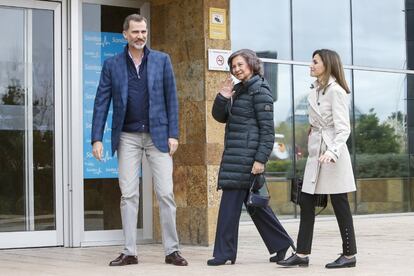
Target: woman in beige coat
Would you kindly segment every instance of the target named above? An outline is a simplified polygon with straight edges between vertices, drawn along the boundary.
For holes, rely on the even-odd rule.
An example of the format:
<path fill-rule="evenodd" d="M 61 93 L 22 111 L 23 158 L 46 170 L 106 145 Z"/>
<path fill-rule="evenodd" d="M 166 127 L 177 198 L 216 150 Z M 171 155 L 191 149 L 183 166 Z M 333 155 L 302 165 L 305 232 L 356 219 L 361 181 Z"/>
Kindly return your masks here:
<path fill-rule="evenodd" d="M 347 194 L 356 190 L 351 161 L 346 142 L 350 134 L 349 109 L 349 97 L 350 91 L 346 82 L 342 65 L 339 55 L 334 51 L 326 49 L 314 51 L 310 72 L 311 76 L 318 78 L 311 86 L 311 90 L 308 99 L 309 120 L 311 128 L 308 139 L 308 150 L 309 154 L 306 165 L 300 203 L 301 210 L 300 225 L 297 243 L 297 252 L 287 259 L 277 263 L 283 266 L 308 266 L 311 249 L 315 216 L 315 194 L 329 194 L 341 234 L 343 251 L 340 257 L 333 262 L 327 264 L 326 268 L 354 267 L 356 263 L 356 243 L 352 216 L 349 205 Z"/>

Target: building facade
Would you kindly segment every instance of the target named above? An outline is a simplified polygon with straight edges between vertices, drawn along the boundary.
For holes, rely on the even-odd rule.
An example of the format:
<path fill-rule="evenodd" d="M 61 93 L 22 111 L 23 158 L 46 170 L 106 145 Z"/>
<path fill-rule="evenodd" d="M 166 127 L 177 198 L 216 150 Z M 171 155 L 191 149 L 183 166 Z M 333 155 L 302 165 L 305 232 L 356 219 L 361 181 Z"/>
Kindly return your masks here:
<path fill-rule="evenodd" d="M 394 1 L 384 0 L 372 2 L 343 0 L 329 1 L 307 1 L 303 0 L 281 1 L 264 1 L 255 2 L 255 12 L 247 13 L 251 6 L 250 1 L 231 1 L 231 40 L 232 50 L 243 48 L 251 48 L 263 57 L 268 66 L 274 67 L 267 78 L 272 80 L 276 94 L 274 107 L 276 138 L 279 144 L 274 147 L 280 156 L 274 155 L 268 166 L 267 170 L 273 181 L 274 197 L 273 206 L 279 214 L 285 214 L 289 216 L 295 211 L 289 201 L 288 193 L 289 185 L 285 179 L 303 175 L 307 152 L 306 140 L 308 131 L 307 108 L 307 96 L 312 79 L 309 75 L 308 65 L 314 50 L 324 48 L 332 49 L 338 52 L 346 68 L 346 77 L 352 91 L 351 114 L 352 133 L 348 145 L 351 154 L 358 190 L 352 196 L 353 209 L 356 214 L 400 212 L 413 211 L 413 190 L 411 181 L 413 166 L 412 122 L 413 116 L 411 109 L 413 70 L 412 25 L 413 1 Z M 284 189 L 286 193 L 279 193 Z"/>
<path fill-rule="evenodd" d="M 92 158 L 90 144 L 90 130 L 93 102 L 103 60 L 121 51 L 126 43 L 122 36 L 122 22 L 127 14 L 140 13 L 149 19 L 149 47 L 170 53 L 176 77 L 180 108 L 180 147 L 174 157 L 174 189 L 177 206 L 177 227 L 182 243 L 207 245 L 213 243 L 220 195 L 215 186 L 223 148 L 224 127 L 211 117 L 211 107 L 221 82 L 229 73 L 212 67 L 209 50 L 229 52 L 243 48 L 254 49 L 265 63 L 265 73 L 274 93 L 276 143 L 266 170 L 272 199 L 271 205 L 279 216 L 288 218 L 297 216 L 296 207 L 289 200 L 289 179 L 301 175 L 306 158 L 307 108 L 306 97 L 311 81 L 308 68 L 313 50 L 321 48 L 334 49 L 341 55 L 352 92 L 351 112 L 352 134 L 348 142 L 359 191 L 351 195 L 354 214 L 413 212 L 414 196 L 413 171 L 414 135 L 414 0 L 393 0 L 365 1 L 355 0 L 276 0 L 249 1 L 245 0 L 151 0 L 64 0 L 60 1 L 0 0 L 0 33 L 3 38 L 0 45 L 0 248 L 47 246 L 65 246 L 70 247 L 123 244 L 119 206 L 120 193 L 117 182 L 116 158 L 107 153 L 102 164 Z M 154 197 L 150 170 L 144 161 L 142 169 L 141 199 L 137 234 L 140 242 L 160 241 L 158 208 Z M 109 127 L 105 130 L 106 144 L 111 131 Z"/>

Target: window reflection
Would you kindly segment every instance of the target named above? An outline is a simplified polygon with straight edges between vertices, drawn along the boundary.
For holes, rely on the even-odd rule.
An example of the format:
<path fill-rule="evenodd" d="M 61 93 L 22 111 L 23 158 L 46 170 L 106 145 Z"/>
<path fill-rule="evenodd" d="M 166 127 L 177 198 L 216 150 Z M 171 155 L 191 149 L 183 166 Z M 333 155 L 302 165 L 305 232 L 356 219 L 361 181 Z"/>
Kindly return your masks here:
<path fill-rule="evenodd" d="M 53 11 L 33 10 L 33 26 L 32 30 L 33 38 L 32 48 L 34 53 L 32 58 L 33 62 L 33 154 L 34 172 L 35 226 L 35 230 L 50 230 L 55 229 L 55 188 L 54 173 L 55 169 L 54 154 L 55 151 L 54 144 L 55 137 L 54 132 L 54 99 L 55 93 L 54 88 L 55 82 L 54 77 L 53 16 Z"/>
<path fill-rule="evenodd" d="M 308 61 L 314 50 L 322 48 L 328 48 L 337 51 L 341 57 L 344 64 L 351 64 L 351 29 L 349 0 L 316 0 L 312 1 L 306 0 L 292 0 L 293 20 L 293 56 L 294 60 L 303 61 Z"/>
<path fill-rule="evenodd" d="M 292 159 L 294 154 L 292 140 L 292 122 L 289 121 L 292 103 L 291 92 L 292 92 L 291 81 L 291 65 L 285 65 L 277 64 L 278 68 L 276 92 L 277 96 L 274 106 L 275 139 L 274 147 L 267 165 L 267 173 L 272 176 L 281 177 L 287 177 L 292 169 Z"/>
<path fill-rule="evenodd" d="M 355 128 L 356 176 L 358 183 L 358 213 L 377 213 L 407 211 L 407 201 L 404 195 L 407 189 L 409 156 L 407 152 L 406 113 L 405 105 L 406 91 L 406 75 L 377 72 L 354 71 L 356 109 L 361 113 L 355 115 Z"/>
<path fill-rule="evenodd" d="M 356 114 L 355 121 L 356 152 L 361 155 L 366 154 L 372 155 L 379 154 L 405 154 L 407 149 L 406 128 L 406 112 L 405 108 L 406 78 L 406 74 L 396 74 L 376 72 L 354 71 L 355 87 L 355 94 L 356 110 L 359 110 L 360 114 Z M 375 173 L 377 177 L 385 176 L 388 174 L 407 174 L 403 172 L 398 173 L 391 170 L 382 171 Z M 358 173 L 358 177 L 373 177 L 369 173 L 359 168 Z"/>
<path fill-rule="evenodd" d="M 295 139 L 296 155 L 297 159 L 296 166 L 297 166 L 296 171 L 298 176 L 303 176 L 306 162 L 306 159 L 308 155 L 307 144 L 308 133 L 309 129 L 308 112 L 308 103 L 307 98 L 309 94 L 310 90 L 310 85 L 313 83 L 314 79 L 310 77 L 309 72 L 309 68 L 305 66 L 294 66 L 293 74 L 294 92 L 294 109 L 291 113 L 291 121 L 295 120 Z"/>
<path fill-rule="evenodd" d="M 294 211 L 294 206 L 290 201 L 290 182 L 288 178 L 293 175 L 293 161 L 294 155 L 292 122 L 290 120 L 292 101 L 291 70 L 291 65 L 273 64 L 265 64 L 265 75 L 268 80 L 274 84 L 274 101 L 275 143 L 268 162 L 266 166 L 266 171 L 269 190 L 271 196 L 270 205 L 273 210 L 281 216 L 286 215 L 291 216 Z"/>
<path fill-rule="evenodd" d="M 353 0 L 352 3 L 353 39 L 354 64 L 364 66 L 402 69 L 406 69 L 406 52 L 404 0 L 394 0 L 358 1 Z"/>
<path fill-rule="evenodd" d="M 252 48 L 261 58 L 280 59 L 309 62 L 314 49 L 327 48 L 337 51 L 345 65 L 368 66 L 374 68 L 407 69 L 407 59 L 412 51 L 412 6 L 413 0 L 380 0 L 376 1 L 346 0 L 284 0 L 273 1 L 267 0 L 256 1 L 254 8 L 261 12 L 251 15 L 252 3 L 246 0 L 233 0 L 231 4 L 231 34 L 232 50 L 243 48 Z M 410 202 L 414 197 L 414 183 L 406 183 L 414 170 L 414 110 L 413 75 L 397 74 L 371 71 L 345 70 L 346 78 L 352 90 L 350 110 L 352 132 L 348 144 L 358 183 L 358 190 L 355 196 L 351 194 L 351 202 L 357 203 L 355 209 L 359 213 L 397 212 L 410 210 Z M 288 177 L 296 170 L 297 174 L 303 173 L 307 155 L 307 133 L 309 125 L 307 114 L 307 96 L 310 84 L 315 80 L 309 76 L 308 66 L 273 64 L 265 65 L 266 77 L 275 93 L 276 99 L 274 106 L 276 142 L 267 170 L 272 179 Z M 278 147 L 278 142 L 282 140 L 289 156 L 286 160 L 279 158 L 274 154 Z M 279 202 L 272 206 L 280 213 L 284 212 L 283 198 L 278 198 Z M 282 186 L 276 184 L 279 194 L 283 194 L 288 185 Z M 245 18 L 248 13 L 250 21 Z M 293 160 L 297 163 L 294 169 Z"/>
<path fill-rule="evenodd" d="M 231 11 L 230 18 L 232 51 L 247 48 L 260 52 L 270 51 L 276 53 L 278 59 L 291 59 L 290 40 L 290 1 L 282 0 L 265 0 L 255 1 L 253 6 L 252 1 L 246 0 L 230 0 Z M 252 12 L 252 8 L 256 12 Z"/>

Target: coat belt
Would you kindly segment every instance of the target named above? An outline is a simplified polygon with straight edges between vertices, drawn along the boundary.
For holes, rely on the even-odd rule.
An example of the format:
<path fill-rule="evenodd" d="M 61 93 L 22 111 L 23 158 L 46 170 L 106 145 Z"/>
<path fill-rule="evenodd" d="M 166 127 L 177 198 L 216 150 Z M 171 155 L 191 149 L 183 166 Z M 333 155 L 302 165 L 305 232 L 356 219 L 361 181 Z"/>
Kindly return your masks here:
<path fill-rule="evenodd" d="M 313 131 L 321 133 L 320 134 L 318 138 L 321 139 L 318 141 L 319 145 L 317 154 L 317 158 L 319 158 L 321 154 L 320 152 L 322 145 L 323 142 L 322 131 L 334 129 L 334 126 L 315 126 L 311 125 L 312 132 Z M 319 176 L 321 165 L 321 164 L 318 159 L 317 162 L 316 160 L 317 164 L 314 172 L 312 178 L 311 176 L 311 181 L 315 184 L 317 183 Z"/>
<path fill-rule="evenodd" d="M 312 132 L 313 131 L 317 131 L 332 130 L 330 129 L 334 130 L 334 126 L 322 126 L 324 127 L 319 126 L 315 126 L 311 125 Z"/>

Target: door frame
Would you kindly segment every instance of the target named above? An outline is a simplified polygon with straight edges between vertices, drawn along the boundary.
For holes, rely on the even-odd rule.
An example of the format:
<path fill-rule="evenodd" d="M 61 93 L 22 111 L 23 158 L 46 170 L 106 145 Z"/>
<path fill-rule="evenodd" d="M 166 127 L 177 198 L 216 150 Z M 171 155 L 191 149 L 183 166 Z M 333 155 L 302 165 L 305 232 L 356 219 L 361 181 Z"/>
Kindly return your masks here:
<path fill-rule="evenodd" d="M 62 4 L 58 2 L 35 1 L 21 0 L 0 0 L 0 7 L 48 10 L 53 11 L 54 61 L 54 145 L 55 149 L 54 153 L 55 167 L 54 176 L 55 220 L 56 226 L 55 230 L 33 231 L 0 232 L 0 248 L 15 248 L 28 247 L 51 246 L 61 246 L 64 242 L 64 225 L 63 182 L 63 165 L 62 122 L 62 75 L 62 35 L 61 31 L 62 25 L 62 13 L 61 15 Z M 28 73 L 24 73 L 29 83 L 28 91 L 32 90 L 32 64 L 28 61 Z M 25 36 L 25 40 L 31 41 L 31 34 L 29 31 Z M 31 46 L 26 50 L 29 60 L 31 57 Z M 31 148 L 26 149 L 29 154 L 34 150 Z M 33 200 L 29 199 L 28 203 L 33 205 Z M 30 13 L 25 17 L 30 19 Z M 30 117 L 31 111 L 26 114 Z M 29 170 L 29 178 L 32 173 Z M 29 26 L 32 22 L 28 22 Z"/>
<path fill-rule="evenodd" d="M 140 9 L 140 13 L 148 19 L 148 29 L 150 25 L 150 6 L 149 1 L 133 0 L 80 0 L 78 1 L 71 1 L 69 7 L 71 16 L 70 25 L 70 47 L 71 51 L 70 64 L 70 82 L 72 87 L 70 89 L 70 107 L 71 121 L 69 122 L 70 136 L 68 146 L 68 153 L 70 157 L 69 188 L 69 198 L 68 207 L 70 211 L 68 219 L 71 226 L 68 235 L 65 235 L 65 246 L 74 247 L 108 245 L 119 245 L 124 244 L 123 229 L 114 230 L 84 231 L 84 194 L 83 161 L 83 124 L 83 103 L 82 70 L 78 70 L 83 66 L 82 53 L 82 7 L 83 3 L 95 4 L 135 8 Z M 147 163 L 143 159 L 143 183 L 141 183 L 143 196 L 143 229 L 137 230 L 137 239 L 138 243 L 152 241 L 153 235 L 152 184 L 152 175 Z M 150 38 L 148 36 L 148 46 Z"/>

